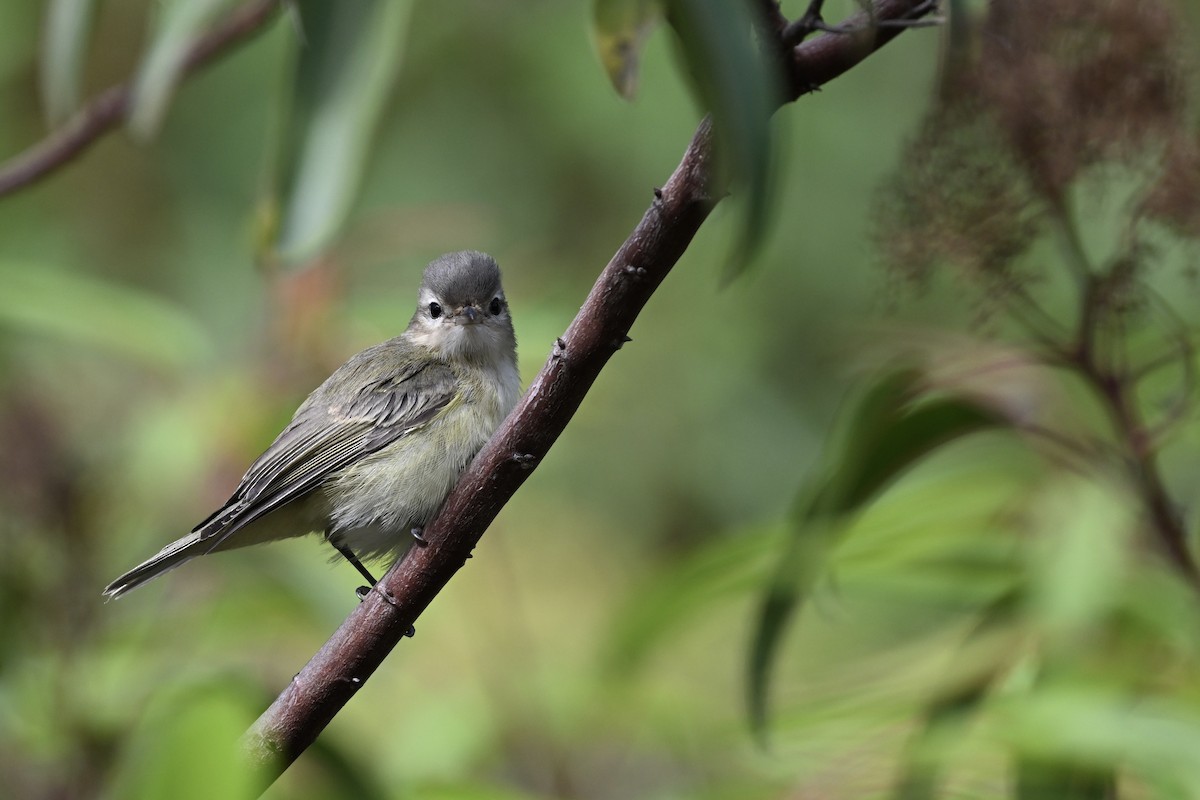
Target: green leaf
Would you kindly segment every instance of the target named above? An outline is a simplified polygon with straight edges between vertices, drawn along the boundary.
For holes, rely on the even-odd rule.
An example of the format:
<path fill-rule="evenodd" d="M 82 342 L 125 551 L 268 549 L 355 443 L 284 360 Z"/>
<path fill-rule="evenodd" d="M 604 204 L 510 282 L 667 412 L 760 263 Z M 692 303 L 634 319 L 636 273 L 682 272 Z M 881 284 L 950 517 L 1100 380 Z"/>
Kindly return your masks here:
<path fill-rule="evenodd" d="M 654 647 L 685 626 L 687 621 L 735 598 L 747 596 L 770 570 L 770 560 L 782 541 L 779 530 L 765 531 L 742 531 L 713 541 L 666 572 L 655 574 L 653 582 L 633 596 L 630 602 L 618 613 L 605 650 L 604 671 L 611 675 L 623 674 L 639 668 Z"/>
<path fill-rule="evenodd" d="M 953 103 L 965 90 L 970 91 L 970 81 L 964 83 L 963 78 L 972 74 L 981 55 L 982 31 L 990 4 L 985 0 L 945 0 L 941 6 L 945 21 L 940 39 L 940 51 L 938 59 L 938 94 L 941 103 Z"/>
<path fill-rule="evenodd" d="M 57 127 L 66 121 L 79 107 L 83 69 L 94 15 L 95 0 L 47 0 L 42 48 L 40 52 L 40 77 L 39 88 L 45 116 L 50 127 Z"/>
<path fill-rule="evenodd" d="M 967 686 L 960 691 L 939 699 L 927 710 L 923 724 L 915 734 L 904 754 L 901 773 L 891 796 L 895 800 L 934 800 L 938 795 L 938 782 L 941 776 L 941 761 L 936 743 L 948 729 L 956 731 L 961 730 L 966 720 L 974 714 L 985 697 L 984 686 Z"/>
<path fill-rule="evenodd" d="M 305 37 L 296 64 L 290 113 L 283 130 L 275 195 L 267 202 L 269 227 L 262 239 L 274 248 L 270 255 L 292 265 L 315 257 L 339 232 L 355 199 L 370 151 L 372 137 L 397 72 L 411 3 L 392 0 L 342 0 L 334 4 L 323 0 L 298 0 L 297 5 Z"/>
<path fill-rule="evenodd" d="M 658 24 L 662 15 L 662 3 L 658 0 L 593 0 L 593 36 L 601 62 L 611 82 L 618 93 L 627 100 L 632 99 L 636 92 L 641 53 L 646 41 Z"/>
<path fill-rule="evenodd" d="M 382 800 L 392 795 L 373 771 L 363 768 L 363 764 L 354 757 L 358 755 L 352 739 L 346 747 L 332 741 L 330 737 L 320 737 L 305 751 L 305 756 L 313 766 L 319 767 L 323 771 L 322 782 L 330 786 L 327 796 L 353 798 L 360 800 Z"/>
<path fill-rule="evenodd" d="M 127 798 L 176 798 L 180 800 L 207 798 L 245 798 L 258 796 L 264 788 L 259 783 L 261 777 L 242 756 L 239 742 L 241 735 L 254 720 L 264 701 L 263 693 L 255 687 L 228 678 L 177 685 L 154 696 L 133 736 L 126 760 L 118 774 L 118 789 L 111 796 Z"/>
<path fill-rule="evenodd" d="M 1114 764 L 1142 779 L 1174 788 L 1156 795 L 1166 797 L 1195 797 L 1200 790 L 1200 764 L 1194 755 L 1200 751 L 1200 721 L 1193 702 L 1181 702 L 1180 697 L 1145 691 L 1128 692 L 1075 676 L 1038 681 L 1027 690 L 996 699 L 989 711 L 988 730 L 1017 754 L 1022 797 L 1047 797 L 1046 792 L 1063 792 L 1054 797 L 1105 797 L 1099 793 L 1108 785 Z"/>
<path fill-rule="evenodd" d="M 1114 800 L 1117 796 L 1117 782 L 1114 770 L 1100 767 L 1092 768 L 1027 759 L 1022 759 L 1017 766 L 1015 800 Z"/>
<path fill-rule="evenodd" d="M 99 280 L 89 276 L 26 263 L 0 261 L 0 326 L 15 328 L 23 332 L 57 338 L 69 343 L 95 347 L 155 367 L 178 367 L 192 363 L 211 352 L 211 343 L 200 326 L 181 309 L 160 298 L 133 288 Z"/>
<path fill-rule="evenodd" d="M 932 800 L 938 796 L 937 790 L 946 751 L 957 742 L 982 709 L 989 693 L 1008 665 L 1006 659 L 997 657 L 996 647 L 1011 646 L 1010 637 L 994 635 L 1012 626 L 1014 615 L 1020 604 L 1020 592 L 1010 591 L 1002 595 L 983 612 L 979 621 L 955 656 L 955 670 L 962 661 L 969 665 L 965 675 L 947 675 L 942 678 L 943 688 L 925 710 L 901 756 L 901 769 L 891 800 Z M 982 658 L 971 652 L 972 648 L 981 648 L 988 653 Z"/>
<path fill-rule="evenodd" d="M 1000 424 L 1000 420 L 988 410 L 960 398 L 943 398 L 920 407 L 861 420 L 860 433 L 847 448 L 840 463 L 806 515 L 810 519 L 853 512 L 872 500 L 887 486 L 922 458 L 942 445 L 966 435 Z"/>
<path fill-rule="evenodd" d="M 752 729 L 761 737 L 765 736 L 767 720 L 767 700 L 771 669 L 779 652 L 785 632 L 803 598 L 810 594 L 823 569 L 834 534 L 830 526 L 808 526 L 804 536 L 793 536 L 780 561 L 763 600 L 751 645 L 747 685 L 749 714 Z"/>
<path fill-rule="evenodd" d="M 1030 610 L 1048 642 L 1057 642 L 1057 647 L 1073 649 L 1078 640 L 1094 633 L 1118 607 L 1129 567 L 1140 544 L 1134 537 L 1140 526 L 1138 499 L 1130 494 L 1126 486 L 1108 476 L 1093 478 L 1076 475 L 1057 476 L 1026 509 L 1033 540 L 1028 552 L 1030 579 L 1029 595 Z"/>
<path fill-rule="evenodd" d="M 968 399 L 949 395 L 923 397 L 919 372 L 906 369 L 884 377 L 864 393 L 841 435 L 836 438 L 829 464 L 805 490 L 793 518 L 792 536 L 765 595 L 751 647 L 747 688 L 751 724 L 760 735 L 765 731 L 768 681 L 788 624 L 819 578 L 828 553 L 845 524 L 845 518 L 874 500 L 886 487 L 931 452 L 949 442 L 1004 422 L 994 411 Z"/>
<path fill-rule="evenodd" d="M 741 200 L 742 224 L 723 278 L 727 281 L 738 276 L 754 258 L 766 228 L 773 151 L 770 118 L 782 98 L 779 78 L 771 60 L 756 45 L 756 39 L 766 41 L 769 37 L 755 31 L 761 21 L 753 14 L 753 4 L 723 0 L 669 0 L 667 17 L 677 34 L 694 87 L 713 120 L 722 185 L 712 187 L 712 193 L 719 197 L 728 183 Z"/>
<path fill-rule="evenodd" d="M 235 0 L 165 0 L 157 17 L 152 42 L 140 65 L 134 82 L 132 107 L 128 123 L 129 130 L 138 139 L 144 141 L 151 139 L 159 131 L 184 69 L 188 52 L 199 35 L 225 9 L 233 5 Z"/>

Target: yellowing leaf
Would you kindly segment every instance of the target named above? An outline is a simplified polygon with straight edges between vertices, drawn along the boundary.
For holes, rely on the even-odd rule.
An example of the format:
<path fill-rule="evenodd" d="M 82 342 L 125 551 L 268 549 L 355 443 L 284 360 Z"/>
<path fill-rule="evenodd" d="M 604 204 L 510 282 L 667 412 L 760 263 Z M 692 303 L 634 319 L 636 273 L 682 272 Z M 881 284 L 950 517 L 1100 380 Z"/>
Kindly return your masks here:
<path fill-rule="evenodd" d="M 645 43 L 661 18 L 661 4 L 655 0 L 595 0 L 593 7 L 593 35 L 601 62 L 617 92 L 625 99 L 632 99 L 636 92 L 641 53 Z"/>

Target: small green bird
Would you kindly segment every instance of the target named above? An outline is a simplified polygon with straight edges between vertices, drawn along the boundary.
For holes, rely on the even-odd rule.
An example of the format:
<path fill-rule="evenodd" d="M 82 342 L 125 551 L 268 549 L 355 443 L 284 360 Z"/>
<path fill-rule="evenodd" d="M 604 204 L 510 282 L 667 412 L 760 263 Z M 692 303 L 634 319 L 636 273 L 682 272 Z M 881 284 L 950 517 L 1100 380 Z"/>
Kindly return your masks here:
<path fill-rule="evenodd" d="M 340 367 L 304 401 L 282 433 L 250 467 L 230 499 L 191 532 L 106 586 L 104 596 L 116 597 L 197 556 L 318 531 L 373 584 L 375 580 L 358 559 L 403 554 L 431 518 L 462 473 L 515 404 L 520 391 L 514 331 L 497 263 L 485 253 L 465 251 L 443 255 L 427 266 L 419 292 L 417 308 L 406 330 L 399 336 L 358 353 Z"/>

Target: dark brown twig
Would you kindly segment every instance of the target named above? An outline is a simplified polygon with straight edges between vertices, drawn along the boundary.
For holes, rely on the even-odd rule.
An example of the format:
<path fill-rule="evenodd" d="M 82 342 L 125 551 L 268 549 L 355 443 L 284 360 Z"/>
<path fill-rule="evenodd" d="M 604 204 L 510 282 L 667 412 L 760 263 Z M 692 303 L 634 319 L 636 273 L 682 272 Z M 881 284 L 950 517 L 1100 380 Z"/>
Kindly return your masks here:
<path fill-rule="evenodd" d="M 1066 261 L 1078 284 L 1080 306 L 1075 340 L 1062 353 L 1061 365 L 1073 371 L 1093 389 L 1109 417 L 1123 453 L 1128 475 L 1144 506 L 1152 533 L 1166 557 L 1193 587 L 1200 591 L 1200 567 L 1190 549 L 1188 532 L 1179 511 L 1168 493 L 1158 464 L 1157 439 L 1160 432 L 1152 429 L 1145 422 L 1136 397 L 1138 372 L 1117 365 L 1119 354 L 1104 353 L 1097 343 L 1106 297 L 1105 282 L 1110 276 L 1099 271 L 1089 259 L 1075 220 L 1065 202 L 1057 202 L 1054 209 L 1064 242 Z M 1181 333 L 1182 351 L 1189 363 L 1184 375 L 1190 394 L 1192 376 L 1189 339 Z M 1182 320 L 1175 320 L 1176 331 L 1185 330 Z M 1160 306 L 1170 314 L 1170 305 L 1161 302 Z"/>
<path fill-rule="evenodd" d="M 759 0 L 760 14 L 768 30 L 781 40 L 783 33 L 789 24 L 787 19 L 782 12 L 779 0 Z"/>
<path fill-rule="evenodd" d="M 818 30 L 818 25 L 823 23 L 822 10 L 825 0 L 810 0 L 805 12 L 797 19 L 786 26 L 782 32 L 782 38 L 784 43 L 789 46 L 796 46 Z"/>
<path fill-rule="evenodd" d="M 1193 338 L 1187 325 L 1170 304 L 1156 291 L 1148 290 L 1150 298 L 1171 325 L 1171 335 L 1175 345 L 1168 350 L 1168 355 L 1173 355 L 1181 370 L 1181 386 L 1179 394 L 1175 401 L 1155 424 L 1148 428 L 1146 435 L 1149 447 L 1156 450 L 1174 429 L 1187 418 L 1194 405 L 1197 386 L 1197 379 Z M 1131 392 L 1136 392 L 1138 377 L 1130 377 Z"/>
<path fill-rule="evenodd" d="M 1200 567 L 1190 549 L 1188 533 L 1179 511 L 1169 496 L 1158 463 L 1156 432 L 1147 426 L 1142 416 L 1136 396 L 1137 381 L 1136 373 L 1117 373 L 1100 361 L 1095 348 L 1086 345 L 1089 335 L 1064 352 L 1063 366 L 1073 371 L 1092 388 L 1109 417 L 1123 454 L 1123 460 L 1133 487 L 1144 505 L 1150 529 L 1164 554 L 1187 581 L 1200 591 Z M 1099 300 L 1091 278 L 1080 295 L 1082 320 L 1093 320 Z M 1081 327 L 1085 333 L 1094 325 L 1094 321 L 1085 321 Z M 1190 364 L 1184 375 L 1191 381 Z M 1190 353 L 1190 342 L 1183 350 Z"/>
<path fill-rule="evenodd" d="M 127 82 L 109 88 L 92 98 L 62 127 L 30 148 L 0 165 L 0 196 L 7 195 L 42 178 L 73 160 L 105 134 L 125 120 L 130 110 L 133 97 L 133 83 Z M 257 0 L 235 10 L 218 26 L 198 39 L 185 58 L 183 75 L 191 74 L 217 57 L 263 30 L 280 6 L 280 0 Z"/>
<path fill-rule="evenodd" d="M 857 19 L 836 25 L 827 24 L 820 13 L 825 0 L 811 0 L 803 15 L 783 28 L 781 38 L 786 46 L 795 46 L 817 31 L 835 34 L 853 34 L 874 29 L 934 27 L 945 24 L 945 18 L 926 16 L 939 8 L 941 0 L 928 0 L 917 6 L 904 18 L 899 19 L 875 18 L 868 16 L 864 19 Z"/>
<path fill-rule="evenodd" d="M 578 315 L 552 347 L 549 358 L 521 401 L 469 468 L 425 532 L 427 546 L 415 548 L 380 581 L 392 604 L 372 592 L 356 609 L 248 732 L 245 741 L 248 756 L 268 784 L 305 750 L 375 670 L 467 558 L 490 522 L 540 461 L 568 423 L 603 366 L 626 340 L 628 331 L 647 300 L 677 262 L 725 189 L 714 185 L 712 126 L 707 117 L 699 126 L 678 167 L 660 190 L 637 226 L 600 275 Z M 821 36 L 796 48 L 792 62 L 798 86 L 814 87 L 838 77 L 903 30 L 891 27 L 861 37 Z M 910 20 L 915 9 L 928 5 L 924 0 L 878 0 L 871 15 L 861 14 L 847 24 L 861 25 L 870 20 Z"/>
<path fill-rule="evenodd" d="M 1151 531 L 1165 555 L 1184 578 L 1196 589 L 1200 591 L 1200 571 L 1188 543 L 1188 534 L 1179 510 L 1168 494 L 1158 463 L 1157 452 L 1151 445 L 1151 433 L 1144 424 L 1131 388 L 1127 382 L 1106 374 L 1093 362 L 1079 361 L 1075 366 L 1077 373 L 1094 388 L 1110 417 L 1124 453 L 1124 460 L 1133 486 L 1144 505 Z"/>

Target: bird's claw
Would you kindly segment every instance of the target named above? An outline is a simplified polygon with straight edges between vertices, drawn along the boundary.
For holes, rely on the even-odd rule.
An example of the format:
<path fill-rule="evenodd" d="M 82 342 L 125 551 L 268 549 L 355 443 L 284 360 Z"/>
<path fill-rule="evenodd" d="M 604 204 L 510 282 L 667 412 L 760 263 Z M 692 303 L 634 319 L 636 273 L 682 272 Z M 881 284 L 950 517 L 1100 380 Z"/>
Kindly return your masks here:
<path fill-rule="evenodd" d="M 364 601 L 369 594 L 373 591 L 379 595 L 388 605 L 397 606 L 396 598 L 388 591 L 377 584 L 374 586 L 361 586 L 356 589 L 355 593 L 360 602 Z"/>

